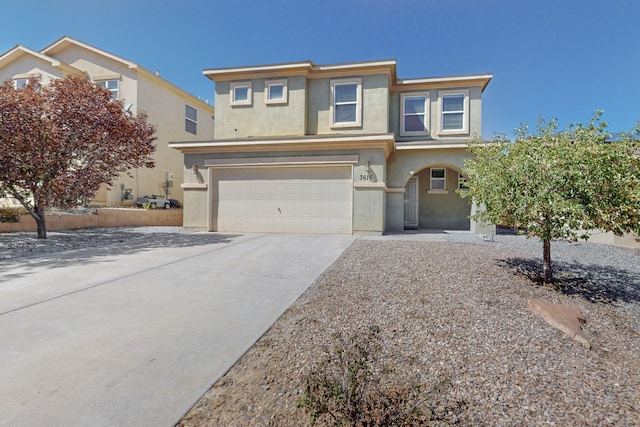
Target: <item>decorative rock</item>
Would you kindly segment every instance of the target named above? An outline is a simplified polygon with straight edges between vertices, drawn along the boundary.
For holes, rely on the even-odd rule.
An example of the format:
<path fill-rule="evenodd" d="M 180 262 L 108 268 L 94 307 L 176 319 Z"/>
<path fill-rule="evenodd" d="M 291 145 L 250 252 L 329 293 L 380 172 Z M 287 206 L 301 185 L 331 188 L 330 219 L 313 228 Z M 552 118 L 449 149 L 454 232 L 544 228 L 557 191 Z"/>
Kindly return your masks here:
<path fill-rule="evenodd" d="M 582 344 L 585 348 L 590 349 L 591 345 L 581 333 L 581 325 L 587 322 L 579 308 L 565 304 L 558 304 L 550 303 L 537 299 L 529 299 L 527 302 L 528 309 L 554 327 L 566 333 L 572 339 Z"/>

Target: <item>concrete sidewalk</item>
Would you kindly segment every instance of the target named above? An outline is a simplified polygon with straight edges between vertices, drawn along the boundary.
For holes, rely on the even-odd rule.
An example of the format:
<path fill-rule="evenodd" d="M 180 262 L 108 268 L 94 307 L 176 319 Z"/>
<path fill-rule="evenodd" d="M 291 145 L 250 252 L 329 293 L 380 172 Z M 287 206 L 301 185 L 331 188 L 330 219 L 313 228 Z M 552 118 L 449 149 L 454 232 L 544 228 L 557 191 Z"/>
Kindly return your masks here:
<path fill-rule="evenodd" d="M 127 252 L 125 243 L 121 255 L 89 250 L 63 253 L 44 259 L 0 263 L 0 425 L 71 426 L 172 426 L 201 396 L 270 326 L 356 238 L 349 236 L 288 235 L 249 235 L 227 236 L 209 233 L 213 240 L 208 244 Z"/>

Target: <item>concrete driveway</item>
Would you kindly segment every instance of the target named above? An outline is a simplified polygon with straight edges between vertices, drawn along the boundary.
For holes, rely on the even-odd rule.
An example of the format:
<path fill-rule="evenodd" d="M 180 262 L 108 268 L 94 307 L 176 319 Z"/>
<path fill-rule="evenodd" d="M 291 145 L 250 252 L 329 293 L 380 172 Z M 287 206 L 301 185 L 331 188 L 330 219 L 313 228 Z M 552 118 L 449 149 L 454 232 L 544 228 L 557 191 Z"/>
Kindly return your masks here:
<path fill-rule="evenodd" d="M 0 426 L 172 426 L 201 397 L 308 287 L 355 239 L 350 236 L 287 235 L 225 235 L 210 233 L 193 233 L 194 243 L 151 249 L 128 248 L 125 241 L 116 252 L 99 248 L 59 253 L 45 258 L 0 263 Z"/>

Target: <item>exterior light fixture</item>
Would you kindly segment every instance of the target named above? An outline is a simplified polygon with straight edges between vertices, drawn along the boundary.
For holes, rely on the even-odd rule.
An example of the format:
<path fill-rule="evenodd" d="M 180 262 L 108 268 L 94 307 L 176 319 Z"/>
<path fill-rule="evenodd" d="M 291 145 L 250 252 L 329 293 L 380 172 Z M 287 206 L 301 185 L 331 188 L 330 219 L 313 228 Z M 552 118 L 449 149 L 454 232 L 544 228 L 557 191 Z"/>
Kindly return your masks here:
<path fill-rule="evenodd" d="M 197 165 L 195 164 L 194 164 L 191 169 L 192 173 L 192 174 L 196 174 L 198 173 L 198 169 L 199 169 Z"/>
<path fill-rule="evenodd" d="M 366 161 L 365 164 L 365 170 L 366 172 L 370 172 L 371 170 L 371 163 L 368 161 Z"/>

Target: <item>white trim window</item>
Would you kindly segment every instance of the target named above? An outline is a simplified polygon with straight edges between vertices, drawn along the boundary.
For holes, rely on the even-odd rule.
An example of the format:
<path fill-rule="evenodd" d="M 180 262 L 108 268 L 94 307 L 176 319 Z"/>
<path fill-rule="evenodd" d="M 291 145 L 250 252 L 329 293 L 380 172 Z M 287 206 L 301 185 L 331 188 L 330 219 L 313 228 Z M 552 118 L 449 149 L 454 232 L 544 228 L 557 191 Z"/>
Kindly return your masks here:
<path fill-rule="evenodd" d="M 287 79 L 281 79 L 279 80 L 269 80 L 265 81 L 265 104 L 286 104 L 288 96 L 287 83 Z"/>
<path fill-rule="evenodd" d="M 429 95 L 426 91 L 422 93 L 401 94 L 401 127 L 400 134 L 408 136 L 415 135 L 425 135 L 428 133 L 429 107 Z"/>
<path fill-rule="evenodd" d="M 331 88 L 330 101 L 331 127 L 356 127 L 361 126 L 362 106 L 362 80 L 359 78 L 355 79 L 348 79 L 330 80 Z"/>
<path fill-rule="evenodd" d="M 446 190 L 446 168 L 430 168 L 430 190 Z"/>
<path fill-rule="evenodd" d="M 195 135 L 197 134 L 197 109 L 185 103 L 185 131 Z"/>
<path fill-rule="evenodd" d="M 231 83 L 230 87 L 231 93 L 231 106 L 252 106 L 252 82 L 237 82 L 235 83 Z"/>
<path fill-rule="evenodd" d="M 439 91 L 438 96 L 438 107 L 440 112 L 439 117 L 439 134 L 469 134 L 469 90 L 464 90 L 455 90 Z"/>
<path fill-rule="evenodd" d="M 102 88 L 105 89 L 109 90 L 111 93 L 111 99 L 113 100 L 117 100 L 119 96 L 119 81 L 116 79 L 111 79 L 107 80 L 100 80 L 96 81 L 96 84 Z"/>
<path fill-rule="evenodd" d="M 13 80 L 13 85 L 15 89 L 23 89 L 29 82 L 29 78 L 16 78 L 14 79 Z"/>

